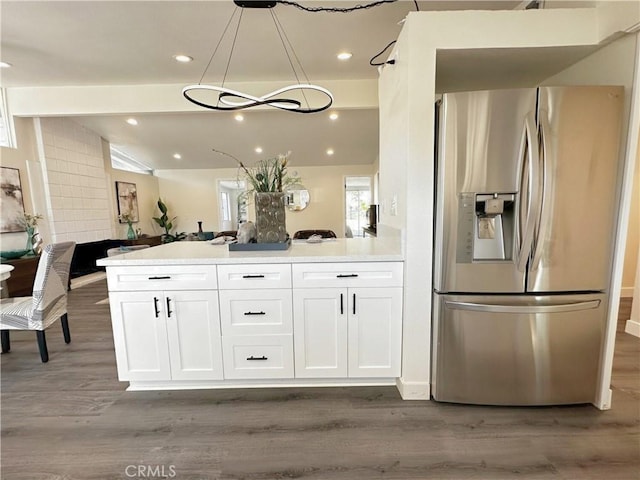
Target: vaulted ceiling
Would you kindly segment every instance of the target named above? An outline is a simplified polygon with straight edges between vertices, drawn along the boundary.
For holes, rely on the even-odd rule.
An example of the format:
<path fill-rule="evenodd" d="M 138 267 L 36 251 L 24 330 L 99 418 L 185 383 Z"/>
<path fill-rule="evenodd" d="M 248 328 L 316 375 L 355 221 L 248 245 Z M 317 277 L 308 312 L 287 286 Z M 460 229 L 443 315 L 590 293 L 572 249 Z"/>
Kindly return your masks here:
<path fill-rule="evenodd" d="M 69 105 L 73 104 L 75 89 L 95 86 L 94 108 L 82 112 L 69 108 L 59 112 L 43 111 L 47 115 L 72 115 L 79 122 L 104 137 L 118 149 L 155 169 L 233 167 L 230 159 L 214 153 L 211 149 L 223 150 L 247 162 L 292 150 L 292 161 L 299 165 L 373 164 L 378 154 L 378 114 L 375 89 L 378 70 L 368 62 L 398 36 L 405 15 L 414 10 L 512 9 L 521 1 L 397 1 L 350 13 L 310 12 L 282 3 L 273 8 L 311 83 L 331 85 L 337 95 L 332 110 L 305 116 L 273 109 L 243 110 L 244 121 L 235 121 L 233 112 L 198 110 L 180 96 L 180 86 L 198 83 L 236 6 L 231 0 L 202 1 L 0 1 L 0 59 L 13 65 L 0 70 L 0 85 L 11 90 L 32 87 L 33 91 L 52 95 L 59 91 L 70 97 Z M 232 86 L 242 81 L 252 85 L 283 85 L 296 82 L 268 9 L 244 9 L 225 80 Z M 120 105 L 131 96 L 132 104 L 164 85 L 176 86 L 175 101 L 184 103 L 184 111 L 141 108 L 137 110 L 101 107 L 108 104 Z M 235 27 L 233 22 L 203 79 L 203 83 L 219 83 L 225 74 Z M 353 7 L 361 1 L 300 1 L 303 6 Z M 194 60 L 184 65 L 173 60 L 176 54 L 190 55 Z M 340 61 L 335 56 L 343 50 L 354 54 L 350 60 Z M 368 100 L 353 102 L 349 98 L 362 94 Z M 138 120 L 137 127 L 125 123 L 132 116 Z M 330 111 L 339 113 L 338 120 L 329 120 Z M 174 152 L 183 156 L 180 160 L 173 158 Z M 254 152 L 259 145 L 263 153 Z"/>

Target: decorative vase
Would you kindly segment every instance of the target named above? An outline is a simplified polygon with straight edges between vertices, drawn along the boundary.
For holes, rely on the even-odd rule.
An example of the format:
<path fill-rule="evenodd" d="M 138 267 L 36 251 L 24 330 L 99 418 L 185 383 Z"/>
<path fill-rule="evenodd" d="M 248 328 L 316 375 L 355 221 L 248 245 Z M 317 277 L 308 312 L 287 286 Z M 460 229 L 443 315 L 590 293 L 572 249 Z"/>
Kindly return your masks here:
<path fill-rule="evenodd" d="M 132 226 L 132 224 L 128 224 L 127 238 L 131 240 L 136 239 L 136 234 Z"/>
<path fill-rule="evenodd" d="M 285 193 L 281 192 L 255 192 L 255 199 L 257 243 L 281 243 L 287 240 L 285 209 Z"/>
<path fill-rule="evenodd" d="M 34 254 L 33 247 L 33 243 L 35 228 L 27 225 L 26 229 L 27 237 L 25 250 L 27 250 L 29 255 L 30 254 Z"/>

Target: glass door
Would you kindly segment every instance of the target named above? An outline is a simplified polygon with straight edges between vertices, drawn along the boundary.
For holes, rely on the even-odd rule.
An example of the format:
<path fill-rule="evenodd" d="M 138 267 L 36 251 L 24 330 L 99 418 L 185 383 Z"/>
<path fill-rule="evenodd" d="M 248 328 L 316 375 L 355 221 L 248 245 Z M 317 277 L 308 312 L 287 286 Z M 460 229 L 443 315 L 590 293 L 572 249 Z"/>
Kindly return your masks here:
<path fill-rule="evenodd" d="M 345 177 L 345 199 L 346 237 L 350 236 L 349 233 L 354 237 L 363 237 L 364 233 L 363 228 L 369 225 L 368 216 L 368 210 L 371 203 L 371 177 L 367 176 L 361 176 L 357 177 Z"/>

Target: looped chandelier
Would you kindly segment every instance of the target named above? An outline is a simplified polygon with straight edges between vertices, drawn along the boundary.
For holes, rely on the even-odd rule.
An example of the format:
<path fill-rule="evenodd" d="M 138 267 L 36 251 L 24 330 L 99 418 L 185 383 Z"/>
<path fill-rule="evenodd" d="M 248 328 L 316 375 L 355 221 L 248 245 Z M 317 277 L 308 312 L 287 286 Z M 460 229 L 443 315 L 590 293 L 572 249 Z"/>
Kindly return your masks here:
<path fill-rule="evenodd" d="M 241 7 L 234 37 L 221 86 L 202 84 L 202 81 L 213 60 L 238 9 L 234 10 L 220 38 L 198 83 L 184 87 L 182 93 L 187 100 L 201 107 L 216 110 L 227 111 L 244 109 L 263 105 L 298 113 L 313 113 L 325 110 L 333 104 L 333 96 L 330 91 L 322 87 L 311 84 L 280 22 L 272 8 L 276 2 L 238 2 L 234 2 Z M 260 96 L 252 95 L 225 87 L 225 83 L 241 22 L 244 8 L 269 8 L 272 19 L 297 83 L 292 85 L 286 86 Z M 301 72 L 304 76 L 306 83 L 301 83 L 289 50 L 295 59 Z M 312 105 L 309 101 L 310 94 L 314 94 L 314 99 L 317 103 Z M 297 98 L 289 97 L 293 93 L 299 93 Z M 214 100 L 209 102 L 211 92 Z"/>

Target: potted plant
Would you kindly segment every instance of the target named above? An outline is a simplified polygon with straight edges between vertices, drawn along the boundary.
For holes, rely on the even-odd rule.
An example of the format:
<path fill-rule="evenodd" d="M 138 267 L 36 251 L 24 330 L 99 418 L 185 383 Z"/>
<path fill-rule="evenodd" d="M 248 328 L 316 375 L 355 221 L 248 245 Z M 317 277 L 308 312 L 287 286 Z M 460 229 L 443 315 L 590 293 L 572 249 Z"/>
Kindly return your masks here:
<path fill-rule="evenodd" d="M 19 222 L 25 227 L 26 234 L 27 232 L 26 246 L 25 248 L 29 254 L 34 254 L 34 245 L 37 243 L 36 238 L 39 234 L 34 231 L 37 226 L 38 220 L 44 217 L 40 214 L 36 214 L 32 215 L 24 213 Z"/>
<path fill-rule="evenodd" d="M 255 201 L 257 243 L 279 243 L 287 241 L 288 237 L 286 230 L 285 203 L 286 196 L 284 192 L 286 186 L 300 182 L 300 178 L 296 175 L 289 176 L 287 169 L 291 152 L 274 157 L 258 161 L 253 167 L 247 167 L 240 161 L 234 158 L 238 163 L 243 175 L 250 185 L 249 193 L 254 193 Z"/>
<path fill-rule="evenodd" d="M 173 221 L 178 217 L 169 218 L 168 213 L 168 209 L 165 203 L 159 198 L 157 204 L 162 216 L 157 217 L 153 217 L 153 219 L 159 226 L 165 230 L 165 232 L 162 236 L 162 243 L 168 243 L 181 240 L 186 238 L 186 233 L 182 232 L 173 234 L 170 232 L 174 229 Z"/>
<path fill-rule="evenodd" d="M 132 225 L 134 221 L 133 215 L 130 213 L 123 213 L 118 216 L 120 222 L 124 222 L 128 224 L 127 238 L 131 240 L 137 238 L 136 232 L 134 230 L 132 226 Z"/>

